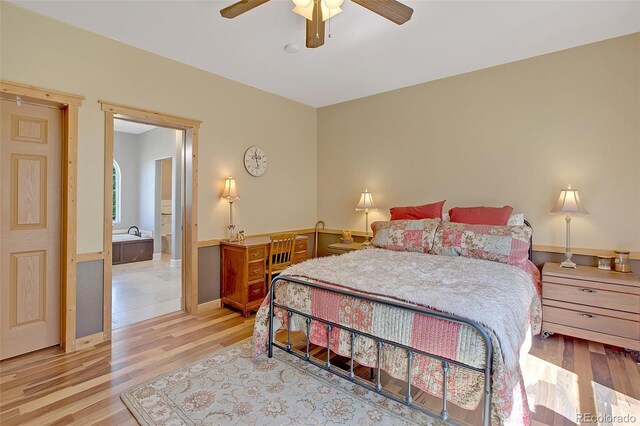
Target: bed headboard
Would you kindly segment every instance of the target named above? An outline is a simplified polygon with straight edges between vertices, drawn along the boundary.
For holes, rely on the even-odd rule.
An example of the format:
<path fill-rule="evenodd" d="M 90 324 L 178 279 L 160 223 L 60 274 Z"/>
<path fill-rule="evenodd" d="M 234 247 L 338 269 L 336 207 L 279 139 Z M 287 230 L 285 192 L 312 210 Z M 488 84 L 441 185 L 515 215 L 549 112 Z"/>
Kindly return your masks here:
<path fill-rule="evenodd" d="M 532 233 L 530 239 L 530 245 L 528 255 L 530 261 L 533 261 L 533 232 Z M 533 228 L 530 223 L 525 218 L 524 223 L 524 224 L 532 229 L 532 232 L 533 230 Z"/>

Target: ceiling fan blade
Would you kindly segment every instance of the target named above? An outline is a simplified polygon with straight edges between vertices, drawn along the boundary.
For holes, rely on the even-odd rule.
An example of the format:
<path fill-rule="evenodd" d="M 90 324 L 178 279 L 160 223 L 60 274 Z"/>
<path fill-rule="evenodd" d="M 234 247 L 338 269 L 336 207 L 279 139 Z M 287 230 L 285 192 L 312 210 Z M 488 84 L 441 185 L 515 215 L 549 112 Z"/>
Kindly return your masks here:
<path fill-rule="evenodd" d="M 270 0 L 241 0 L 219 11 L 222 17 L 230 19 L 234 18 L 263 4 Z"/>
<path fill-rule="evenodd" d="M 413 9 L 395 0 L 351 0 L 354 2 L 387 19 L 399 25 L 401 25 L 410 20 L 413 13 Z"/>
<path fill-rule="evenodd" d="M 313 12 L 313 21 L 306 20 L 306 48 L 316 48 L 324 45 L 325 37 L 325 24 L 322 18 L 321 14 L 316 13 L 316 9 L 319 3 L 320 2 L 314 2 L 315 4 Z"/>

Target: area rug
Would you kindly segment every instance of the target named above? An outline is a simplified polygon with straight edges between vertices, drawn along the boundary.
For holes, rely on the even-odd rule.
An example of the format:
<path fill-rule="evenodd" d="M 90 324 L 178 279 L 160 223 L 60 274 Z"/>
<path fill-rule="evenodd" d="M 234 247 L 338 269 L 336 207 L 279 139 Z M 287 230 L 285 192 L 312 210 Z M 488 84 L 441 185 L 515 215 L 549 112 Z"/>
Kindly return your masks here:
<path fill-rule="evenodd" d="M 270 359 L 263 355 L 254 362 L 251 358 L 250 340 L 246 340 L 177 370 L 160 376 L 128 390 L 120 396 L 140 425 L 334 425 L 338 424 L 357 425 L 440 425 L 441 423 L 427 416 L 325 371 L 278 349 L 274 349 L 274 358 Z"/>

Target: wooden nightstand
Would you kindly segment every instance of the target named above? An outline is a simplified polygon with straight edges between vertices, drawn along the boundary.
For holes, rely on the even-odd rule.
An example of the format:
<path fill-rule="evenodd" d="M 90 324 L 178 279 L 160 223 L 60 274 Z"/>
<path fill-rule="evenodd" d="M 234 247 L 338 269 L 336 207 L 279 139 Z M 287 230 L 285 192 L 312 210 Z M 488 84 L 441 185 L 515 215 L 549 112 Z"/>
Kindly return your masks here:
<path fill-rule="evenodd" d="M 364 246 L 360 243 L 342 244 L 344 243 L 334 243 L 328 245 L 328 251 L 330 254 L 337 255 L 343 254 L 351 251 L 364 249 L 367 246 Z"/>
<path fill-rule="evenodd" d="M 631 273 L 623 273 L 600 270 L 594 267 L 578 266 L 577 269 L 562 268 L 556 263 L 546 263 L 542 270 L 543 290 L 543 337 L 547 337 L 551 334 L 557 333 L 640 351 L 640 281 Z"/>

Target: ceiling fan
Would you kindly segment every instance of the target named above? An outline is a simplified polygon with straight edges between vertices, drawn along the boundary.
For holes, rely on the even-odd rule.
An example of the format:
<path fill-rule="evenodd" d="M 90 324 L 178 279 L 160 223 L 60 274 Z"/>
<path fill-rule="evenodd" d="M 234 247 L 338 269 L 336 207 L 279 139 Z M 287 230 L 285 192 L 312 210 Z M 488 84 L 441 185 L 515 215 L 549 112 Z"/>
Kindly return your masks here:
<path fill-rule="evenodd" d="M 293 0 L 295 7 L 292 11 L 306 17 L 306 48 L 316 48 L 324 45 L 325 21 L 341 12 L 341 6 L 344 0 Z M 413 13 L 413 9 L 395 0 L 350 0 L 381 16 L 397 24 L 401 25 L 410 20 Z M 232 19 L 265 3 L 270 0 L 241 0 L 219 11 L 222 17 Z"/>

